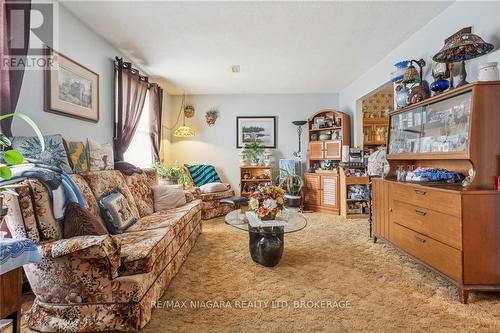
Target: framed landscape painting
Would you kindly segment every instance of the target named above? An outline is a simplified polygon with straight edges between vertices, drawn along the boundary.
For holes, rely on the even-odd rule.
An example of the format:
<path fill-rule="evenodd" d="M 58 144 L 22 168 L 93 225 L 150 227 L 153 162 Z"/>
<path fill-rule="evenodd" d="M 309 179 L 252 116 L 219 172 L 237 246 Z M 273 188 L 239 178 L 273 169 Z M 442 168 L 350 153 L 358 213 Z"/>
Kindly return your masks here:
<path fill-rule="evenodd" d="M 276 116 L 271 116 L 241 117 L 237 116 L 237 148 L 243 148 L 257 138 L 265 148 L 276 148 Z"/>
<path fill-rule="evenodd" d="M 45 111 L 90 121 L 97 122 L 99 119 L 99 75 L 96 73 L 59 53 L 47 48 L 46 55 L 52 59 L 52 65 L 45 70 Z"/>

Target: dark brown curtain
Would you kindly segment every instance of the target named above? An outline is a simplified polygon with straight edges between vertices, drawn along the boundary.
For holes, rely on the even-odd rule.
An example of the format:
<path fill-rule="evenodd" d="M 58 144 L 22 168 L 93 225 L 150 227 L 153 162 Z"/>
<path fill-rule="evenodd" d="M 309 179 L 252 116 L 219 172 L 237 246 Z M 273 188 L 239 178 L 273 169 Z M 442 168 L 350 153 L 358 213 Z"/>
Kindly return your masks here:
<path fill-rule="evenodd" d="M 153 150 L 153 157 L 156 162 L 160 161 L 159 152 L 160 152 L 161 136 L 162 110 L 163 91 L 157 84 L 153 84 L 150 89 L 149 102 L 150 122 L 149 127 Z"/>
<path fill-rule="evenodd" d="M 0 65 L 0 114 L 3 115 L 15 112 L 21 89 L 24 73 L 24 67 L 22 64 L 26 61 L 19 60 L 25 60 L 27 55 L 29 46 L 30 22 L 30 17 L 31 1 L 14 1 L 10 0 L 7 4 L 4 0 L 0 0 L 0 36 L 1 40 L 0 51 L 0 57 L 2 61 L 2 65 Z M 1 121 L 1 132 L 7 136 L 12 136 L 11 129 L 12 117 Z M 5 58 L 10 59 L 15 57 L 16 61 L 16 68 L 3 68 Z M 10 16 L 10 10 L 17 9 L 23 10 L 24 18 L 19 20 L 17 16 Z M 11 45 L 24 45 L 23 49 L 13 49 Z M 17 42 L 13 39 L 19 36 L 23 39 L 22 43 Z M 11 33 L 14 31 L 18 32 L 22 30 L 23 34 Z"/>
<path fill-rule="evenodd" d="M 115 128 L 114 149 L 115 161 L 123 161 L 125 152 L 129 146 L 136 130 L 141 116 L 149 84 L 148 78 L 140 75 L 138 70 L 133 69 L 131 63 L 123 62 L 122 58 L 117 58 L 115 62 L 115 96 L 116 100 L 115 107 Z"/>

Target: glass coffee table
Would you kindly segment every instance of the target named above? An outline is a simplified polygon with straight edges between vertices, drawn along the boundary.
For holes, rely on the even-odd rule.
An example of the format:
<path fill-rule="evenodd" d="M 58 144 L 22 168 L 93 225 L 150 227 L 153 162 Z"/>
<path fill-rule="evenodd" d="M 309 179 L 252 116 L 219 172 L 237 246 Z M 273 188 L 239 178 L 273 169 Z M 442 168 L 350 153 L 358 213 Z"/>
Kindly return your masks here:
<path fill-rule="evenodd" d="M 281 219 L 286 222 L 284 226 L 264 226 L 254 227 L 250 225 L 244 212 L 239 209 L 227 214 L 225 218 L 226 223 L 236 228 L 244 231 L 248 231 L 249 235 L 249 249 L 253 261 L 267 267 L 273 267 L 277 265 L 281 259 L 284 247 L 284 234 L 299 231 L 306 227 L 307 223 L 306 219 L 302 214 L 295 211 L 285 209 L 282 213 Z"/>

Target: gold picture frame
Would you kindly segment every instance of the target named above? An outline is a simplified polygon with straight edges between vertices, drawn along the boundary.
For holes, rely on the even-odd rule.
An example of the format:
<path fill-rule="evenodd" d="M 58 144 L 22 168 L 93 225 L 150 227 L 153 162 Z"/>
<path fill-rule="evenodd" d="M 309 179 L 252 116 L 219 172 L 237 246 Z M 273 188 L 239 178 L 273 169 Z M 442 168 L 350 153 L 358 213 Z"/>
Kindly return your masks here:
<path fill-rule="evenodd" d="M 99 75 L 86 67 L 74 61 L 60 53 L 46 47 L 45 54 L 50 61 L 50 66 L 44 70 L 45 82 L 45 111 L 88 121 L 95 122 L 99 122 Z"/>

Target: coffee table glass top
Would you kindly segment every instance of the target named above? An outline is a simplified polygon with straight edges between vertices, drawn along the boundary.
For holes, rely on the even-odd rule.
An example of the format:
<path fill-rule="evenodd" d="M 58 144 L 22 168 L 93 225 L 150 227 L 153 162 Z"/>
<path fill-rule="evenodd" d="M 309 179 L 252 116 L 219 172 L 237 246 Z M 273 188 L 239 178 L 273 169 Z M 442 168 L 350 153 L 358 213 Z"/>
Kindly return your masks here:
<path fill-rule="evenodd" d="M 288 233 L 295 232 L 301 230 L 306 227 L 307 223 L 306 218 L 302 214 L 295 211 L 285 209 L 282 212 L 281 220 L 282 219 L 286 221 L 285 227 L 258 227 L 254 228 L 250 226 L 244 212 L 239 209 L 231 212 L 226 215 L 225 220 L 226 223 L 236 228 L 247 231 L 258 233 L 274 233 L 279 232 Z"/>

